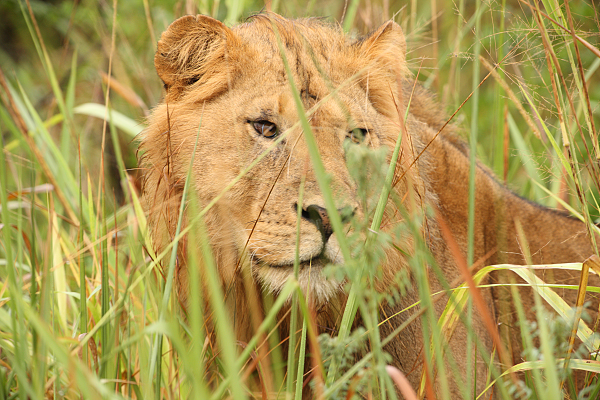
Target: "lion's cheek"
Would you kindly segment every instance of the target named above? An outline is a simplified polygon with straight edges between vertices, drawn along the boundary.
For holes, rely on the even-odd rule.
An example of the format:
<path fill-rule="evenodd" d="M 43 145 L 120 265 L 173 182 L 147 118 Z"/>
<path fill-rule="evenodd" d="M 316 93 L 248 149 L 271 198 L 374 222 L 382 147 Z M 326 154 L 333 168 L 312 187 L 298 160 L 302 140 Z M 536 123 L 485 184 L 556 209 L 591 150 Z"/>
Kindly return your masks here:
<path fill-rule="evenodd" d="M 329 260 L 331 264 L 343 264 L 344 261 L 337 238 L 334 233 L 329 239 L 324 248 L 324 253 L 325 257 Z"/>

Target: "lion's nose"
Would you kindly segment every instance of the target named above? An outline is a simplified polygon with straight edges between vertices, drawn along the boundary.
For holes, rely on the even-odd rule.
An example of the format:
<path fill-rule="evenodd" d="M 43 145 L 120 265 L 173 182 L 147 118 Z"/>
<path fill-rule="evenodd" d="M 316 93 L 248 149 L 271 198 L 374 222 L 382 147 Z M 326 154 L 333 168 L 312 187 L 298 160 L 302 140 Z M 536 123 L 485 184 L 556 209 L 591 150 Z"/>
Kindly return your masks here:
<path fill-rule="evenodd" d="M 310 222 L 314 224 L 320 232 L 322 236 L 323 242 L 326 243 L 333 231 L 329 217 L 325 208 L 313 204 L 308 206 L 302 212 L 302 217 L 306 219 Z"/>
<path fill-rule="evenodd" d="M 331 222 L 326 209 L 313 203 L 302 210 L 302 217 L 314 224 L 322 235 L 323 243 L 326 243 L 333 232 Z M 342 222 L 347 223 L 354 213 L 347 207 L 338 210 L 342 217 Z"/>

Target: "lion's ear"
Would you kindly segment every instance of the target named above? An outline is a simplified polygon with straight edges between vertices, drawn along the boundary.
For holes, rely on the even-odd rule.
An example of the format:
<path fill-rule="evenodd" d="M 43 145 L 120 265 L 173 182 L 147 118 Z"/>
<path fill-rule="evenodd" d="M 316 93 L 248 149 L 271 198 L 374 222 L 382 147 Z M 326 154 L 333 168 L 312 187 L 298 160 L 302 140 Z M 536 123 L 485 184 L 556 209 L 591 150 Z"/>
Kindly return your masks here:
<path fill-rule="evenodd" d="M 401 27 L 393 21 L 388 21 L 360 42 L 359 52 L 363 58 L 371 61 L 382 67 L 386 68 L 395 75 L 395 79 L 399 79 L 408 72 L 406 65 L 406 41 Z"/>
<path fill-rule="evenodd" d="M 231 66 L 228 55 L 233 47 L 239 44 L 237 37 L 231 30 L 222 23 L 208 16 L 199 15 L 195 16 L 184 16 L 174 21 L 162 35 L 158 43 L 155 59 L 155 67 L 159 76 L 168 90 L 172 88 L 182 88 L 198 81 L 215 81 L 215 75 L 220 75 L 221 80 L 226 79 L 226 75 Z M 211 82 L 213 86 L 218 82 Z"/>
<path fill-rule="evenodd" d="M 409 73 L 406 63 L 406 42 L 401 27 L 393 21 L 389 21 L 365 38 L 354 44 L 355 58 L 363 61 L 359 67 L 364 71 L 360 75 L 360 81 L 374 107 L 380 112 L 390 118 L 397 118 L 399 106 L 401 102 L 401 94 L 400 83 Z"/>

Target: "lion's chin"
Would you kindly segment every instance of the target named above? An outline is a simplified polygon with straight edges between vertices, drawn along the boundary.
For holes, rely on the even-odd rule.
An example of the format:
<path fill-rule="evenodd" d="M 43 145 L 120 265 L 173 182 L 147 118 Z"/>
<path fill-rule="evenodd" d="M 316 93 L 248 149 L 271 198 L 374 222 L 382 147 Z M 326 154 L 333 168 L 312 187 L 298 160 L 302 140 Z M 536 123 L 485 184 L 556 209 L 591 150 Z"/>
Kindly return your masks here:
<path fill-rule="evenodd" d="M 314 260 L 311 262 L 303 262 L 300 266 L 298 279 L 301 289 L 309 302 L 318 306 L 326 303 L 339 294 L 343 289 L 342 282 L 336 280 L 332 278 L 326 278 L 323 274 L 323 269 L 326 263 L 321 260 Z M 289 265 L 281 266 L 273 266 L 261 263 L 253 266 L 254 276 L 265 290 L 275 294 L 280 293 L 289 278 L 293 276 L 293 266 Z"/>

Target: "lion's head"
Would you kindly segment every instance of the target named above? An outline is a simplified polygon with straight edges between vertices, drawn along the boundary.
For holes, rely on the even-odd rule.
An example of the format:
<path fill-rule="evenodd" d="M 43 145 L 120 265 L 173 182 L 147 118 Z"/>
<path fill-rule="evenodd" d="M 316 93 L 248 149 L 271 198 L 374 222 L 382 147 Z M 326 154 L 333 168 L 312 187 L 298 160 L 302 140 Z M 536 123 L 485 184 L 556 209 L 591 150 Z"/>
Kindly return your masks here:
<path fill-rule="evenodd" d="M 251 271 L 252 279 L 264 288 L 277 293 L 291 274 L 296 255 L 296 241 L 299 236 L 300 283 L 315 302 L 323 304 L 342 291 L 340 281 L 324 278 L 320 272 L 325 263 L 342 263 L 343 258 L 326 209 L 326 203 L 318 183 L 290 83 L 294 81 L 312 130 L 324 168 L 331 178 L 329 185 L 342 219 L 363 211 L 358 202 L 355 183 L 349 173 L 346 161 L 346 149 L 355 143 L 373 148 L 393 148 L 401 130 L 402 96 L 401 79 L 406 75 L 404 35 L 397 24 L 389 22 L 367 37 L 354 40 L 344 35 L 340 28 L 316 19 L 288 20 L 273 14 L 261 14 L 232 29 L 207 16 L 186 16 L 172 23 L 158 44 L 154 65 L 166 89 L 165 101 L 156 107 L 142 136 L 142 164 L 145 176 L 144 197 L 156 246 L 164 248 L 174 236 L 182 190 L 190 166 L 193 180 L 191 187 L 203 207 L 215 201 L 205 218 L 221 277 L 226 282 L 233 280 L 239 271 Z M 298 234 L 298 206 L 301 186 L 303 191 Z M 395 262 L 387 274 L 394 274 L 401 263 Z M 402 145 L 406 162 L 410 140 Z M 406 184 L 396 184 L 396 191 L 406 190 Z M 291 77 L 286 72 L 284 60 L 288 63 Z M 402 160 L 397 172 L 402 173 Z"/>

